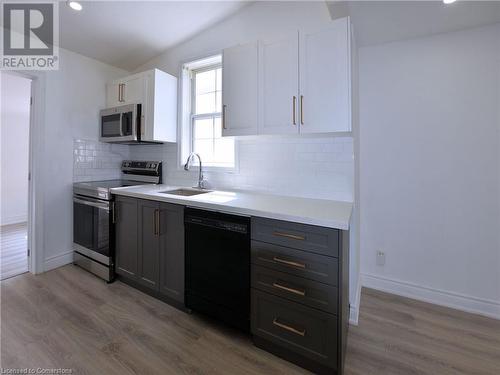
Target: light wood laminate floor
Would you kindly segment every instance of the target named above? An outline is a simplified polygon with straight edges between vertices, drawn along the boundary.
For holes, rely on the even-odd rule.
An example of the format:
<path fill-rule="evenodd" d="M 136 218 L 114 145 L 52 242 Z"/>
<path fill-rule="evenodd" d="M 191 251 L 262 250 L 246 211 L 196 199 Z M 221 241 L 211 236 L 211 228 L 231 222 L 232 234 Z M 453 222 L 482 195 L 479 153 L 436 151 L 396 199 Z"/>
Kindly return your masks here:
<path fill-rule="evenodd" d="M 70 368 L 77 374 L 277 374 L 307 374 L 308 372 L 254 347 L 249 338 L 201 317 L 183 313 L 120 282 L 108 285 L 72 264 L 38 276 L 24 274 L 1 282 L 1 367 L 6 368 Z M 345 375 L 378 374 L 382 375 L 401 374 L 500 374 L 500 321 L 485 318 L 382 293 L 363 288 L 359 326 L 350 328 Z"/>
<path fill-rule="evenodd" d="M 5 279 L 28 271 L 27 242 L 27 223 L 18 223 L 20 224 L 5 225 L 0 227 L 0 279 Z"/>

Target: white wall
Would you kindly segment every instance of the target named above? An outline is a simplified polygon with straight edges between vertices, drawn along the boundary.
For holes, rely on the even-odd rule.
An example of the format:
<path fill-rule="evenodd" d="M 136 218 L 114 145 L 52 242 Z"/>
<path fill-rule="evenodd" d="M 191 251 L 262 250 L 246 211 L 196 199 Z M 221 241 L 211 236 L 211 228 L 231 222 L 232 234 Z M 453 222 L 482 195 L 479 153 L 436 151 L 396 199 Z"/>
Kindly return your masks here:
<path fill-rule="evenodd" d="M 50 269 L 72 261 L 72 241 L 73 233 L 72 200 L 73 166 L 74 139 L 98 140 L 99 110 L 105 107 L 105 83 L 113 79 L 126 75 L 126 72 L 97 61 L 60 48 L 60 70 L 45 73 L 45 107 L 43 143 L 43 170 L 39 174 L 43 188 L 44 245 L 45 269 Z"/>
<path fill-rule="evenodd" d="M 500 25 L 486 27 L 360 49 L 361 153 L 360 163 L 361 211 L 361 269 L 364 285 L 489 315 L 500 317 L 500 135 L 500 92 Z M 376 265 L 376 250 L 385 251 L 387 261 L 384 267 Z"/>
<path fill-rule="evenodd" d="M 30 107 L 31 87 L 31 80 L 11 74 L 0 73 L 1 87 L 1 175 L 1 200 L 0 225 L 26 222 L 28 210 L 28 172 L 29 150 Z"/>

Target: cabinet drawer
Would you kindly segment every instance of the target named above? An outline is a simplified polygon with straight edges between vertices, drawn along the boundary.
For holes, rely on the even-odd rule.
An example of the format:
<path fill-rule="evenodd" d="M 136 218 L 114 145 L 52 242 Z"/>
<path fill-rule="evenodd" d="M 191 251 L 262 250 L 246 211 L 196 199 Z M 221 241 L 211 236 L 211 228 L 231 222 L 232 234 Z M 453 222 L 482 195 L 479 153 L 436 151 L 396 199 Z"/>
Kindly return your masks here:
<path fill-rule="evenodd" d="M 253 288 L 295 301 L 333 314 L 337 314 L 338 302 L 338 291 L 336 287 L 284 273 L 273 270 L 263 267 L 252 265 L 251 276 L 251 283 Z"/>
<path fill-rule="evenodd" d="M 274 244 L 317 253 L 329 256 L 338 257 L 339 251 L 339 231 L 334 229 L 269 219 L 252 217 L 252 239 Z"/>
<path fill-rule="evenodd" d="M 251 329 L 253 334 L 320 363 L 333 368 L 337 368 L 337 318 L 332 315 L 253 289 L 252 294 L 252 306 Z"/>
<path fill-rule="evenodd" d="M 258 241 L 252 241 L 251 250 L 251 260 L 253 264 L 267 267 L 272 269 L 332 285 L 338 286 L 338 259 L 336 258 L 315 254 Z"/>

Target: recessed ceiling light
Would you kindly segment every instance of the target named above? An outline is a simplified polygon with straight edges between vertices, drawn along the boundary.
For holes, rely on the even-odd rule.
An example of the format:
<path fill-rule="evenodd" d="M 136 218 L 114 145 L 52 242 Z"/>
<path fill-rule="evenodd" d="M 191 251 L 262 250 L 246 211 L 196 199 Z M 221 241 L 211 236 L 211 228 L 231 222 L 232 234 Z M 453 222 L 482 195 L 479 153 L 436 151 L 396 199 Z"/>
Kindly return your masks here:
<path fill-rule="evenodd" d="M 73 9 L 73 10 L 80 11 L 82 10 L 82 6 L 79 2 L 75 1 L 68 1 L 67 3 L 69 7 Z"/>
<path fill-rule="evenodd" d="M 451 4 L 457 1 L 458 0 L 443 0 L 443 3 L 446 4 Z"/>

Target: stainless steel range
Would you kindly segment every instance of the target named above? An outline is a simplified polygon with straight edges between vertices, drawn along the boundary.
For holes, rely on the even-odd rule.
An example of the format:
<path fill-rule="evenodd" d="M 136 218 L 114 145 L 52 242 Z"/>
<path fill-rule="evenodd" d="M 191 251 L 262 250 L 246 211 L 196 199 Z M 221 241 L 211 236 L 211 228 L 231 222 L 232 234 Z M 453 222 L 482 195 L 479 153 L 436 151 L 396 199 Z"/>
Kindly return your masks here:
<path fill-rule="evenodd" d="M 73 215 L 74 219 L 73 234 L 74 263 L 104 279 L 109 282 L 114 280 L 114 203 L 109 189 L 120 187 L 148 184 L 158 184 L 162 182 L 162 163 L 158 161 L 122 161 L 122 179 L 74 183 L 73 188 Z"/>

